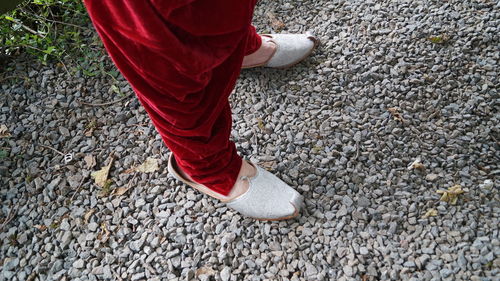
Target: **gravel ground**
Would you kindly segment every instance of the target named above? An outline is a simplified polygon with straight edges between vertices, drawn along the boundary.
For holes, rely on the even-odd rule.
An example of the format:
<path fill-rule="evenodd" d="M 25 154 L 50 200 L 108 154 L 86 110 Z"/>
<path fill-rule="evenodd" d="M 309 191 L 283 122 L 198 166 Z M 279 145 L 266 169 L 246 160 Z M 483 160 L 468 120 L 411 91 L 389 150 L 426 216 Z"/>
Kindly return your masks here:
<path fill-rule="evenodd" d="M 60 67 L 38 65 L 18 59 L 14 74 L 28 78 L 19 83 L 3 83 L 0 104 L 0 136 L 1 152 L 0 171 L 1 179 L 0 280 L 438 280 L 498 280 L 500 265 L 499 213 L 499 82 L 498 78 L 500 6 L 496 1 L 362 1 L 322 0 L 284 1 L 262 1 L 256 10 L 255 25 L 263 32 L 301 32 L 312 29 L 324 43 L 311 58 L 289 70 L 245 70 L 231 98 L 234 110 L 234 138 L 243 156 L 258 162 L 295 187 L 307 198 L 305 214 L 295 220 L 276 223 L 247 220 L 215 201 L 180 184 L 165 171 L 168 151 L 122 77 L 115 81 L 105 74 L 87 78 L 79 74 L 70 76 Z M 89 174 L 106 165 L 111 154 L 114 158 L 109 176 L 112 185 L 97 186 Z M 437 190 L 445 190 L 459 184 L 464 191 L 455 203 L 441 201 Z M 152 173 L 129 171 L 150 157 L 159 160 L 160 169 Z M 103 60 L 108 69 L 112 68 L 108 59 Z M 89 105 L 85 103 L 114 103 L 103 105 Z"/>

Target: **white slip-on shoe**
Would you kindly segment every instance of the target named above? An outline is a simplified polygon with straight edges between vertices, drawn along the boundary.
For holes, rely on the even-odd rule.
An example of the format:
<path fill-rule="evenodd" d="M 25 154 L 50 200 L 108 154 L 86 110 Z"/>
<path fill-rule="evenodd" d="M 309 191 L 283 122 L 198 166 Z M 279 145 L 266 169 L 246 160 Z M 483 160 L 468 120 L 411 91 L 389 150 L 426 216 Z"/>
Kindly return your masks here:
<path fill-rule="evenodd" d="M 254 65 L 247 66 L 243 66 L 244 69 L 258 67 L 260 66 L 274 68 L 288 68 L 300 62 L 310 55 L 315 48 L 319 45 L 319 40 L 310 32 L 303 34 L 265 34 L 261 35 L 262 39 L 272 42 L 276 45 L 276 49 L 272 56 L 266 62 Z"/>
<path fill-rule="evenodd" d="M 298 192 L 275 176 L 255 164 L 251 163 L 256 169 L 256 175 L 252 177 L 243 177 L 238 180 L 248 180 L 249 184 L 249 189 L 243 194 L 232 200 L 224 200 L 223 196 L 203 185 L 196 183 L 185 178 L 178 172 L 179 168 L 172 153 L 168 162 L 168 170 L 175 178 L 207 195 L 218 199 L 232 209 L 245 216 L 260 220 L 268 220 L 273 221 L 290 219 L 298 216 L 304 204 L 303 198 Z"/>

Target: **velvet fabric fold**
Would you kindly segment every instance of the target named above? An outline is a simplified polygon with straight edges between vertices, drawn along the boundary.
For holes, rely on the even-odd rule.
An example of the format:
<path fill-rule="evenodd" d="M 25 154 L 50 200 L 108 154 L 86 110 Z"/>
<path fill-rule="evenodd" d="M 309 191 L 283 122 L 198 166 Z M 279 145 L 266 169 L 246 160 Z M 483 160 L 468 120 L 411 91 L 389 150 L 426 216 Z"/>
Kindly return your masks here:
<path fill-rule="evenodd" d="M 223 195 L 227 195 L 236 181 L 242 162 L 236 151 L 234 143 L 229 140 L 231 129 L 231 111 L 228 98 L 240 73 L 243 57 L 257 50 L 261 44 L 261 40 L 251 25 L 251 21 L 256 0 L 182 0 L 118 1 L 84 0 L 85 4 L 94 25 L 108 53 L 117 67 L 133 88 L 139 101 L 146 110 L 165 143 L 175 155 L 180 167 L 197 182 L 206 186 Z"/>

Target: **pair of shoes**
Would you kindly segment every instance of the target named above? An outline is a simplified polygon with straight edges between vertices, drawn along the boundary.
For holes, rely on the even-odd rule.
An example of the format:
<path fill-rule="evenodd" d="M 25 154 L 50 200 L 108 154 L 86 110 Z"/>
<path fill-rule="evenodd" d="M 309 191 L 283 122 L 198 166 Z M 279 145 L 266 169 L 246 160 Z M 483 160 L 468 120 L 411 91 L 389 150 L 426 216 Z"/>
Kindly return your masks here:
<path fill-rule="evenodd" d="M 308 57 L 319 44 L 319 40 L 311 33 L 306 33 L 304 34 L 265 34 L 261 35 L 262 39 L 275 44 L 276 46 L 276 50 L 266 62 L 254 65 L 241 67 L 244 69 L 252 68 L 260 66 L 274 68 L 288 68 L 298 63 Z"/>
<path fill-rule="evenodd" d="M 300 211 L 304 204 L 303 198 L 299 193 L 275 176 L 257 165 L 251 163 L 256 169 L 256 175 L 252 177 L 242 177 L 238 180 L 247 180 L 249 183 L 249 189 L 243 194 L 232 200 L 224 200 L 221 195 L 211 190 L 207 187 L 189 180 L 184 177 L 179 173 L 180 169 L 177 164 L 172 152 L 168 162 L 168 171 L 177 179 L 201 192 L 220 200 L 229 207 L 245 216 L 260 220 L 268 220 L 273 221 L 290 219 L 298 216 Z"/>

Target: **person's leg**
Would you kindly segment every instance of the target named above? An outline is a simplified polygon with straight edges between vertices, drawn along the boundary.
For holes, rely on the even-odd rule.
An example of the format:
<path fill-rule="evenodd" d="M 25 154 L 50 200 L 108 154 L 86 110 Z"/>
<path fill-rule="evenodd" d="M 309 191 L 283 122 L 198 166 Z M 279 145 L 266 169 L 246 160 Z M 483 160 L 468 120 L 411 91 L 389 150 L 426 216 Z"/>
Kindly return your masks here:
<path fill-rule="evenodd" d="M 223 195 L 228 195 L 236 181 L 243 161 L 237 154 L 234 143 L 229 140 L 231 128 L 231 116 L 228 97 L 235 85 L 246 49 L 249 28 L 255 1 L 211 0 L 183 1 L 152 1 L 150 5 L 142 1 L 109 1 L 85 0 L 91 18 L 108 52 L 116 65 L 135 90 L 138 98 L 148 113 L 157 130 L 161 135 L 166 144 L 175 155 L 179 165 L 193 180 L 210 188 Z M 220 17 L 221 12 L 228 17 Z"/>
<path fill-rule="evenodd" d="M 248 28 L 248 31 L 246 41 L 245 50 L 244 55 L 247 56 L 252 54 L 256 52 L 261 46 L 263 42 L 261 37 L 256 31 L 255 27 L 251 24 Z"/>

